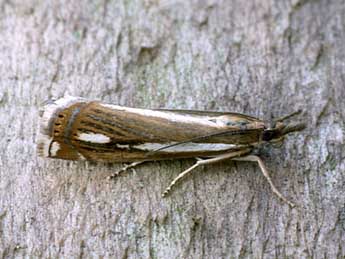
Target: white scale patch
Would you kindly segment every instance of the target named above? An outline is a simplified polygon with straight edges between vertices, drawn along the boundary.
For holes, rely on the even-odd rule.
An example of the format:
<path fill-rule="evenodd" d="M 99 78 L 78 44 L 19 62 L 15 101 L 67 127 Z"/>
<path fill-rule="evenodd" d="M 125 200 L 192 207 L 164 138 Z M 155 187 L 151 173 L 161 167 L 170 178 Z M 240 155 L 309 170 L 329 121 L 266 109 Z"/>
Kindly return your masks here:
<path fill-rule="evenodd" d="M 59 99 L 55 101 L 54 100 L 54 105 L 60 108 L 63 107 L 67 107 L 74 103 L 76 103 L 76 102 L 85 100 L 85 99 L 78 97 L 66 96 L 64 97 Z"/>
<path fill-rule="evenodd" d="M 155 117 L 165 119 L 176 122 L 185 123 L 197 123 L 202 125 L 209 126 L 218 127 L 217 123 L 210 121 L 210 120 L 215 118 L 216 117 L 203 116 L 198 118 L 196 115 L 194 116 L 177 114 L 172 112 L 166 111 L 156 111 L 148 109 L 143 109 L 126 107 L 108 104 L 100 104 L 101 106 L 115 110 L 120 111 L 134 113 L 150 117 Z"/>
<path fill-rule="evenodd" d="M 60 144 L 57 142 L 53 142 L 51 146 L 50 153 L 52 157 L 53 155 L 53 157 L 57 155 L 57 153 L 60 149 Z"/>
<path fill-rule="evenodd" d="M 162 152 L 186 152 L 207 151 L 216 151 L 225 150 L 236 147 L 236 145 L 228 144 L 196 143 L 188 143 L 170 147 L 161 151 Z M 164 144 L 156 143 L 146 143 L 144 144 L 138 145 L 132 146 L 132 147 L 137 149 L 149 151 L 153 151 L 158 149 L 175 143 Z"/>
<path fill-rule="evenodd" d="M 83 133 L 79 134 L 78 139 L 84 141 L 95 143 L 108 143 L 112 140 L 107 136 L 102 134 L 97 133 L 93 133 L 89 132 L 91 133 Z"/>
<path fill-rule="evenodd" d="M 126 144 L 116 144 L 116 147 L 123 149 L 130 149 L 130 145 Z"/>

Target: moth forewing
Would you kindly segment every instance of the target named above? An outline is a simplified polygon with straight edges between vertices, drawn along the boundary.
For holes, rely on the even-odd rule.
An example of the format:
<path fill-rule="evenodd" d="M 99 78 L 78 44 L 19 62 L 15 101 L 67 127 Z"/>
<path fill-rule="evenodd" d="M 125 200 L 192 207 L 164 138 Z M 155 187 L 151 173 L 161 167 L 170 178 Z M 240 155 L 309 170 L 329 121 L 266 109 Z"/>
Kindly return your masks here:
<path fill-rule="evenodd" d="M 167 110 L 156 110 L 133 108 L 101 103 L 78 98 L 68 97 L 47 104 L 43 112 L 38 148 L 40 156 L 73 160 L 83 159 L 110 162 L 124 162 L 148 160 L 157 160 L 177 158 L 186 158 L 200 156 L 210 157 L 237 149 L 243 146 L 260 141 L 264 125 L 262 121 L 242 114 L 193 111 Z M 209 136 L 184 145 L 156 152 L 153 156 L 147 156 L 147 153 L 165 146 L 197 138 L 201 136 Z"/>
<path fill-rule="evenodd" d="M 253 148 L 263 142 L 268 142 L 272 143 L 281 140 L 288 133 L 301 130 L 305 127 L 304 123 L 285 125 L 282 121 L 292 117 L 297 113 L 283 117 L 275 122 L 272 127 L 267 127 L 263 121 L 253 117 L 237 113 L 179 110 L 155 109 L 157 110 L 125 107 L 111 104 L 106 104 L 77 97 L 66 97 L 53 101 L 48 102 L 42 112 L 38 142 L 38 155 L 45 157 L 73 160 L 85 160 L 109 162 L 135 162 L 124 168 L 127 169 L 137 165 L 144 161 L 198 157 L 204 159 L 199 159 L 196 164 L 184 171 L 174 179 L 164 193 L 166 195 L 176 183 L 195 168 L 201 165 L 209 164 L 229 159 L 241 161 L 252 161 L 257 162 L 275 194 L 290 206 L 294 206 L 293 202 L 288 201 L 275 187 L 262 161 L 259 157 L 252 155 Z"/>

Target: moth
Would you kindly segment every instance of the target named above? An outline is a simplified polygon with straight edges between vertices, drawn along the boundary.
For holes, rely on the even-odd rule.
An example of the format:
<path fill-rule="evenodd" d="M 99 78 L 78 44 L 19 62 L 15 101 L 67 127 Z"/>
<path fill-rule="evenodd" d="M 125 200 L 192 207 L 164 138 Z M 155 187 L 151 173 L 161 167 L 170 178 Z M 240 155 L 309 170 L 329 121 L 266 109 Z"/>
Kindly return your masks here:
<path fill-rule="evenodd" d="M 256 152 L 262 145 L 282 142 L 288 133 L 300 131 L 305 128 L 305 123 L 283 123 L 288 119 L 300 113 L 300 111 L 291 114 L 268 123 L 254 117 L 237 113 L 193 110 L 147 109 L 133 108 L 93 101 L 78 97 L 64 97 L 60 99 L 48 101 L 41 112 L 40 127 L 37 148 L 39 156 L 44 157 L 72 160 L 84 160 L 108 162 L 133 162 L 114 174 L 115 176 L 146 161 L 191 158 L 198 159 L 195 164 L 178 175 L 170 184 L 163 194 L 164 197 L 170 192 L 173 186 L 194 169 L 203 165 L 217 163 L 225 160 L 246 161 L 257 162 L 263 174 L 268 181 L 273 192 L 282 200 L 291 206 L 296 206 L 281 194 L 274 185 L 268 172 L 263 162 Z"/>

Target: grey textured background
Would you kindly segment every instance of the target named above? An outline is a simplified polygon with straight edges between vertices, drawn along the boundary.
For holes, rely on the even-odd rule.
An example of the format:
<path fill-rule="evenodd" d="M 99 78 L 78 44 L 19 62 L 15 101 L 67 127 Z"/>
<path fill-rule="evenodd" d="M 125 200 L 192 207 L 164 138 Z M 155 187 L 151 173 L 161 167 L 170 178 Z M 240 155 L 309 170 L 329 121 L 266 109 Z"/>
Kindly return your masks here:
<path fill-rule="evenodd" d="M 3 258 L 27 257 L 36 258 L 320 258 L 345 258 L 345 181 L 344 177 L 345 53 L 345 1 L 272 0 L 238 1 L 198 0 L 194 1 L 124 0 L 67 1 L 9 1 L 0 1 L 0 253 Z M 84 162 L 70 162 L 37 158 L 35 148 L 39 108 L 46 99 L 66 94 L 98 99 L 117 104 L 140 107 L 180 108 L 231 111 L 241 112 L 268 120 L 301 108 L 305 111 L 300 118 L 308 122 L 308 129 L 289 137 L 282 148 L 264 150 L 263 156 L 277 186 L 285 195 L 301 206 L 300 211 L 291 209 L 275 197 L 255 164 L 229 162 L 198 169 L 176 189 L 168 199 L 160 199 L 161 192 L 178 173 L 192 164 L 193 160 L 168 161 L 146 164 L 110 183 L 105 178 L 121 166 Z"/>

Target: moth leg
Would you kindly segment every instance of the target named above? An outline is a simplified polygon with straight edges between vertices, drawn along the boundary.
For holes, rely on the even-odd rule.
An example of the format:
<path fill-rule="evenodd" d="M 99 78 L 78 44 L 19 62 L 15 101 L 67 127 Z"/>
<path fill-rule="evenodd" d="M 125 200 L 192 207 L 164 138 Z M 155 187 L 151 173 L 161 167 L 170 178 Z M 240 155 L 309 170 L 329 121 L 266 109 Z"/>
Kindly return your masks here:
<path fill-rule="evenodd" d="M 121 174 L 125 172 L 129 169 L 133 168 L 147 161 L 139 161 L 137 162 L 133 162 L 124 166 L 119 170 L 112 174 L 113 175 L 108 176 L 109 181 L 110 180 L 115 178 Z"/>
<path fill-rule="evenodd" d="M 276 187 L 275 187 L 267 169 L 264 164 L 261 158 L 257 156 L 253 155 L 250 155 L 246 156 L 237 158 L 233 158 L 232 160 L 239 161 L 246 161 L 257 162 L 261 170 L 261 171 L 270 185 L 271 189 L 273 192 L 275 194 L 284 202 L 286 203 L 293 208 L 294 207 L 296 207 L 296 204 L 295 204 L 284 197 Z"/>
<path fill-rule="evenodd" d="M 223 154 L 217 156 L 209 159 L 204 159 L 197 158 L 198 161 L 195 164 L 179 174 L 170 184 L 166 189 L 162 195 L 162 197 L 166 197 L 174 186 L 183 178 L 194 169 L 202 165 L 210 164 L 215 163 L 233 158 L 239 156 L 247 154 L 251 151 L 251 148 L 248 148 L 241 150 Z"/>

